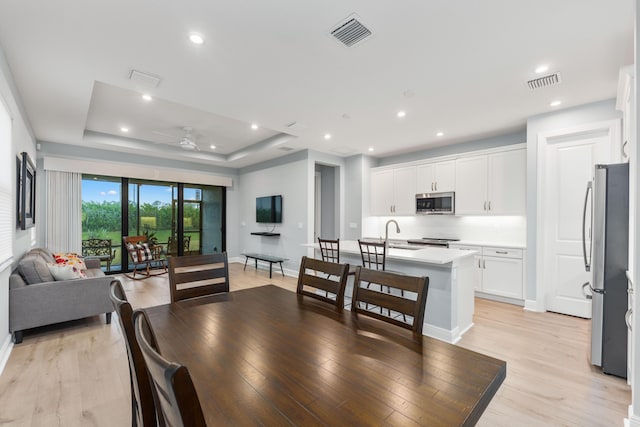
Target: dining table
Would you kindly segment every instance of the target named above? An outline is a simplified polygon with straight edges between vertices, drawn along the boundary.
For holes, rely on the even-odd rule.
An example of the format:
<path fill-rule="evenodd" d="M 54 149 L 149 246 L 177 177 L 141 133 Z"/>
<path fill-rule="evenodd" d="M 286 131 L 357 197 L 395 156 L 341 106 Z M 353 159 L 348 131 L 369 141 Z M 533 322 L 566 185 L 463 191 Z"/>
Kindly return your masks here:
<path fill-rule="evenodd" d="M 475 425 L 506 377 L 506 362 L 454 345 L 412 332 L 380 320 L 336 308 L 319 300 L 306 297 L 274 285 L 266 285 L 253 288 L 218 294 L 152 307 L 146 309 L 162 355 L 169 360 L 186 366 L 192 378 L 208 425 L 323 426 L 468 426 Z"/>

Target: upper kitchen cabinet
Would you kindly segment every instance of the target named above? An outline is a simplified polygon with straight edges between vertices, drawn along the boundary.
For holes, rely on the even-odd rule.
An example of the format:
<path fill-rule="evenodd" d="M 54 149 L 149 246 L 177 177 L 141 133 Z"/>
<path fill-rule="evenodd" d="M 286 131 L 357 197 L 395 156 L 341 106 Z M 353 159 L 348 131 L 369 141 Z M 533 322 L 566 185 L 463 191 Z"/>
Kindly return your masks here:
<path fill-rule="evenodd" d="M 457 215 L 524 215 L 526 208 L 526 149 L 517 149 L 469 157 L 463 157 L 456 160 L 455 171 L 456 195 L 456 206 L 455 211 Z"/>
<path fill-rule="evenodd" d="M 455 162 L 453 159 L 448 161 L 436 162 L 417 166 L 417 178 L 416 193 L 445 192 L 455 191 Z"/>
<path fill-rule="evenodd" d="M 389 169 L 378 171 L 372 171 L 371 176 L 371 213 L 374 215 L 411 215 L 415 214 L 416 174 L 416 166 L 410 166 L 393 169 Z"/>

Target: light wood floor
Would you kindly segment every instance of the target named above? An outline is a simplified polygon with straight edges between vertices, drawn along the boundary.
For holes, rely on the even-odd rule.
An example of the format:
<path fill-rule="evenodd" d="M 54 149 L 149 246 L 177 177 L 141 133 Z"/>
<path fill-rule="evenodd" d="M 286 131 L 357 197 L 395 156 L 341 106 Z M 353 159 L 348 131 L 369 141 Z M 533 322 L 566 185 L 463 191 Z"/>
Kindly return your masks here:
<path fill-rule="evenodd" d="M 476 298 L 475 325 L 462 339 L 461 346 L 507 361 L 507 378 L 477 425 L 484 426 L 608 426 L 621 425 L 631 399 L 630 389 L 624 380 L 604 375 L 591 368 L 588 362 L 589 321 L 551 313 L 533 313 L 524 311 L 519 307 Z M 11 356 L 0 379 L 0 425 L 24 426 L 130 426 L 129 380 L 125 348 L 116 319 L 107 326 L 103 316 L 38 329 L 25 333 L 23 344 L 14 346 Z M 169 299 L 167 276 L 160 276 L 138 281 L 121 279 L 133 307 L 143 307 L 167 303 Z M 271 283 L 295 292 L 295 279 L 274 274 L 271 281 L 264 270 L 243 272 L 241 264 L 230 264 L 231 291 Z"/>

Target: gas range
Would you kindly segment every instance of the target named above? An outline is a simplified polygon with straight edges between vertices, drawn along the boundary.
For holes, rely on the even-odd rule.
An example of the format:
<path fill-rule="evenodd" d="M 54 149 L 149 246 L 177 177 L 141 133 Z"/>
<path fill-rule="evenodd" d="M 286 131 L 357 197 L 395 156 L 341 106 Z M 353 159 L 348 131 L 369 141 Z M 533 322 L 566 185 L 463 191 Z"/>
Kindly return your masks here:
<path fill-rule="evenodd" d="M 407 240 L 407 243 L 410 244 L 424 245 L 433 246 L 448 247 L 448 244 L 451 242 L 459 241 L 459 239 L 434 238 L 428 237 L 424 237 L 420 239 L 411 239 Z"/>

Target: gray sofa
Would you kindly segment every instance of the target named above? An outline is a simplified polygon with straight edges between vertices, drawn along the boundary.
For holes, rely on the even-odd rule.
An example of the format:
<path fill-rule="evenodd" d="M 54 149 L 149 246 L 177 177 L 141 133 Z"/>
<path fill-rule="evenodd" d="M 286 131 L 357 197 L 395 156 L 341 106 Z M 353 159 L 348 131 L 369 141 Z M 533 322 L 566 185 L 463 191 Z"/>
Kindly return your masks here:
<path fill-rule="evenodd" d="M 49 270 L 47 263 L 55 263 L 55 258 L 49 250 L 42 248 L 34 248 L 24 255 L 12 272 L 9 283 L 9 328 L 15 343 L 22 342 L 22 332 L 26 329 L 93 316 L 106 313 L 106 324 L 110 323 L 113 309 L 109 296 L 110 283 L 113 279 L 102 272 L 99 259 L 86 259 L 86 278 L 56 281 Z"/>

